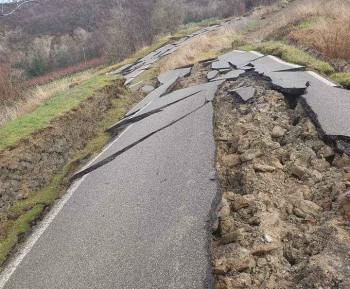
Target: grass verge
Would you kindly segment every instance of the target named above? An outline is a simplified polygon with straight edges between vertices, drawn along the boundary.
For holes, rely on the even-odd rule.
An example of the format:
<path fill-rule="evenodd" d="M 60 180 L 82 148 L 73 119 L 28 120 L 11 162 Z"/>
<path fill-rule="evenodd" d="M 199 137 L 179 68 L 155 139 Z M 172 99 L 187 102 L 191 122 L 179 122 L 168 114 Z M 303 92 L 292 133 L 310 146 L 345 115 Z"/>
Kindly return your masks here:
<path fill-rule="evenodd" d="M 330 64 L 315 57 L 306 52 L 299 49 L 291 45 L 285 44 L 281 42 L 273 41 L 268 41 L 270 42 L 265 42 L 247 45 L 248 46 L 241 47 L 241 49 L 249 51 L 250 50 L 254 50 L 259 51 L 264 54 L 268 54 L 276 56 L 288 62 L 289 62 L 305 66 L 309 69 L 313 70 L 325 75 L 329 75 L 335 72 L 334 68 Z"/>
<path fill-rule="evenodd" d="M 34 131 L 45 127 L 49 124 L 51 120 L 68 111 L 74 108 L 82 101 L 93 94 L 95 92 L 111 83 L 120 77 L 117 76 L 96 75 L 76 86 L 71 88 L 69 87 L 62 91 L 54 95 L 32 111 L 17 118 L 5 124 L 0 130 L 0 150 L 19 141 L 22 138 L 24 138 Z"/>
<path fill-rule="evenodd" d="M 345 88 L 348 89 L 350 89 L 350 72 L 338 72 L 340 73 L 335 73 L 331 75 L 331 78 L 337 82 Z"/>

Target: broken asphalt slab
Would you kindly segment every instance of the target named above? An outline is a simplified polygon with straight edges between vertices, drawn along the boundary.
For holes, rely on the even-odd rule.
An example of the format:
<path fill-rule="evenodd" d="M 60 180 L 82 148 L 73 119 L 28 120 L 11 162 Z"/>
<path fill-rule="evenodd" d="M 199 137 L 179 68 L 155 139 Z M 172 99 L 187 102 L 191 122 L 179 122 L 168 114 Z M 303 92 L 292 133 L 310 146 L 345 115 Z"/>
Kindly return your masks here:
<path fill-rule="evenodd" d="M 212 81 L 225 80 L 230 81 L 235 80 L 245 73 L 245 71 L 243 70 L 233 70 L 225 74 L 219 76 L 211 80 Z"/>
<path fill-rule="evenodd" d="M 299 96 L 303 94 L 306 90 L 308 86 L 317 86 L 321 87 L 327 85 L 325 86 L 330 86 L 337 87 L 337 85 L 324 78 L 317 74 L 313 72 L 307 71 L 284 71 L 280 72 L 269 72 L 264 75 L 270 78 L 274 89 L 275 89 L 283 93 Z"/>
<path fill-rule="evenodd" d="M 250 86 L 251 87 L 240 87 L 233 90 L 231 90 L 228 92 L 236 97 L 238 97 L 245 102 L 246 102 L 253 98 L 255 94 L 256 90 L 255 88 Z"/>
<path fill-rule="evenodd" d="M 340 88 L 324 85 L 322 86 L 309 86 L 306 91 L 306 94 L 301 97 L 306 110 L 310 113 L 311 117 L 318 125 L 317 125 L 323 135 L 331 139 L 350 139 L 350 91 Z"/>
<path fill-rule="evenodd" d="M 207 74 L 207 78 L 209 81 L 213 79 L 218 75 L 219 71 L 215 70 L 211 71 L 210 70 Z"/>
<path fill-rule="evenodd" d="M 238 69 L 249 64 L 251 61 L 255 60 L 264 56 L 264 55 L 254 51 L 246 52 L 238 50 L 234 50 L 234 51 L 229 52 L 219 57 L 221 59 L 226 61 L 230 64 Z"/>
<path fill-rule="evenodd" d="M 304 66 L 293 64 L 283 61 L 276 57 L 268 55 L 268 56 L 261 57 L 257 59 L 250 62 L 248 63 L 254 66 L 256 72 L 260 74 L 265 74 L 270 72 L 283 71 L 299 71 L 304 69 Z"/>
<path fill-rule="evenodd" d="M 159 84 L 163 84 L 175 78 L 180 77 L 186 77 L 189 75 L 190 75 L 192 68 L 190 67 L 186 67 L 188 68 L 181 68 L 170 70 L 159 75 L 157 79 Z"/>
<path fill-rule="evenodd" d="M 174 91 L 162 97 L 152 98 L 148 97 L 142 101 L 144 103 L 136 106 L 127 116 L 129 117 L 123 119 L 110 127 L 107 131 L 114 131 L 131 123 L 133 123 L 160 111 L 167 107 L 185 99 L 192 97 L 201 98 L 203 103 L 205 100 L 212 101 L 219 86 L 224 81 L 217 81 L 204 84 L 194 86 Z M 142 112 L 137 112 L 142 108 Z M 146 107 L 146 103 L 148 104 Z"/>
<path fill-rule="evenodd" d="M 140 102 L 126 114 L 126 118 L 127 117 L 134 114 L 145 106 L 149 103 L 158 99 L 169 92 L 172 88 L 178 82 L 179 78 L 180 77 L 176 77 L 172 79 L 171 79 L 167 82 L 152 91 Z"/>

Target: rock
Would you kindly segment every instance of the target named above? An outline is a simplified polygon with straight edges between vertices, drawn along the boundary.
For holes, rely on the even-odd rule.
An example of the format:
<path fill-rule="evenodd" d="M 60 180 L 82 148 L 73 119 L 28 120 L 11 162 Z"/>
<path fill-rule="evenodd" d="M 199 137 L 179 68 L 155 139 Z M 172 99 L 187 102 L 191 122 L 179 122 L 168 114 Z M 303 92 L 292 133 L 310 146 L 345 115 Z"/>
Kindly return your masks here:
<path fill-rule="evenodd" d="M 239 230 L 236 230 L 238 231 L 228 233 L 222 236 L 220 243 L 224 245 L 228 244 L 241 240 L 243 236 Z"/>
<path fill-rule="evenodd" d="M 272 131 L 271 136 L 274 138 L 280 138 L 284 136 L 286 132 L 286 129 L 284 129 L 279 126 L 275 126 Z"/>
<path fill-rule="evenodd" d="M 254 168 L 256 171 L 265 172 L 270 172 L 275 171 L 276 168 L 272 166 L 261 164 L 254 164 Z"/>
<path fill-rule="evenodd" d="M 234 220 L 232 216 L 230 216 L 220 219 L 219 226 L 221 236 L 222 235 L 228 234 L 228 233 L 232 232 L 234 224 Z"/>
<path fill-rule="evenodd" d="M 333 157 L 335 154 L 332 148 L 328 146 L 324 146 L 318 150 L 317 155 L 319 157 L 325 157 L 323 158 Z"/>
<path fill-rule="evenodd" d="M 306 218 L 307 216 L 316 217 L 323 211 L 323 209 L 315 203 L 311 201 L 307 200 L 302 200 L 300 201 L 299 201 L 293 211 L 295 215 L 302 218 Z"/>
<path fill-rule="evenodd" d="M 219 207 L 219 209 L 217 215 L 220 218 L 224 218 L 230 215 L 230 206 L 229 202 L 225 199 L 223 198 Z"/>
<path fill-rule="evenodd" d="M 240 196 L 242 195 L 235 195 L 234 199 L 231 202 L 231 206 L 233 210 L 234 211 L 236 212 L 244 208 L 248 207 L 253 200 L 254 198 L 254 196 L 250 195 Z"/>
<path fill-rule="evenodd" d="M 237 276 L 231 277 L 226 277 L 219 280 L 216 284 L 215 289 L 242 289 L 251 288 L 252 282 L 250 274 L 246 273 L 242 273 Z"/>
<path fill-rule="evenodd" d="M 267 260 L 264 258 L 259 258 L 257 261 L 257 267 L 263 267 L 267 264 Z"/>
<path fill-rule="evenodd" d="M 350 157 L 348 155 L 344 154 L 341 156 L 336 155 L 338 156 L 336 156 L 333 162 L 333 166 L 335 166 L 339 168 L 342 168 L 350 166 Z"/>
<path fill-rule="evenodd" d="M 242 162 L 245 162 L 250 161 L 259 157 L 263 155 L 261 151 L 259 150 L 248 150 L 240 156 Z"/>
<path fill-rule="evenodd" d="M 264 234 L 263 238 L 264 242 L 269 243 L 271 243 L 273 241 L 272 237 L 267 234 Z"/>
<path fill-rule="evenodd" d="M 237 166 L 241 164 L 241 159 L 239 155 L 237 154 L 228 154 L 230 155 L 225 155 L 222 157 L 222 161 L 224 165 L 228 167 L 232 167 Z"/>
<path fill-rule="evenodd" d="M 227 263 L 225 259 L 221 259 L 217 260 L 214 260 L 213 263 L 213 267 L 212 271 L 214 275 L 224 275 L 228 270 Z"/>
<path fill-rule="evenodd" d="M 321 159 L 315 159 L 311 160 L 311 164 L 314 168 L 320 172 L 325 172 L 330 168 L 330 164 L 323 158 L 319 158 Z"/>
<path fill-rule="evenodd" d="M 339 196 L 338 201 L 338 209 L 341 215 L 346 219 L 350 219 L 350 191 L 347 192 Z"/>
<path fill-rule="evenodd" d="M 297 217 L 305 219 L 307 216 L 307 214 L 303 212 L 303 211 L 298 208 L 294 208 L 293 211 L 293 212 Z"/>
<path fill-rule="evenodd" d="M 347 181 L 350 181 L 350 173 L 347 173 L 345 177 L 346 182 Z"/>
<path fill-rule="evenodd" d="M 248 256 L 237 258 L 232 258 L 228 264 L 228 266 L 232 271 L 232 269 L 238 272 L 241 272 L 247 269 L 254 267 L 255 263 L 253 258 L 250 255 Z"/>
<path fill-rule="evenodd" d="M 292 164 L 290 168 L 291 173 L 299 178 L 299 179 L 304 180 L 308 177 L 309 172 L 308 169 L 302 166 L 294 164 Z"/>
<path fill-rule="evenodd" d="M 271 166 L 275 167 L 277 169 L 283 169 L 283 166 L 278 158 L 274 157 L 271 157 L 269 162 Z"/>
<path fill-rule="evenodd" d="M 281 246 L 276 243 L 268 243 L 264 244 L 258 244 L 254 245 L 253 249 L 251 250 L 251 254 L 254 255 L 263 255 L 271 252 L 272 251 L 279 249 L 280 247 Z"/>

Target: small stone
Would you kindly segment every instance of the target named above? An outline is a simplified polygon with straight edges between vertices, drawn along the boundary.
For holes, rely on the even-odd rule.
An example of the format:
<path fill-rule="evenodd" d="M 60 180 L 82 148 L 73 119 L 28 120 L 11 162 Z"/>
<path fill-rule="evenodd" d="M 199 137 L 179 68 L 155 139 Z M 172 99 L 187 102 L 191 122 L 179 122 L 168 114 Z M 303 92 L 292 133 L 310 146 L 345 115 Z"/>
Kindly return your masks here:
<path fill-rule="evenodd" d="M 228 167 L 232 167 L 237 166 L 241 164 L 241 159 L 239 155 L 237 154 L 232 154 L 228 155 L 225 155 L 222 157 L 222 161 L 224 165 Z"/>
<path fill-rule="evenodd" d="M 230 215 L 230 206 L 229 202 L 225 199 L 223 198 L 220 205 L 217 215 L 220 218 L 224 218 Z"/>
<path fill-rule="evenodd" d="M 344 154 L 341 156 L 336 156 L 333 162 L 333 166 L 335 166 L 339 168 L 342 168 L 350 166 L 350 157 L 348 155 Z"/>
<path fill-rule="evenodd" d="M 212 271 L 214 275 L 223 275 L 228 271 L 227 262 L 226 264 L 225 259 L 218 259 L 220 260 L 215 260 L 213 263 L 213 267 Z"/>
<path fill-rule="evenodd" d="M 283 169 L 283 165 L 281 164 L 280 160 L 275 157 L 272 157 L 269 162 L 271 166 L 275 167 L 277 169 Z"/>
<path fill-rule="evenodd" d="M 300 179 L 303 180 L 307 178 L 308 172 L 307 168 L 294 164 L 290 167 L 290 169 L 291 173 L 296 176 Z"/>
<path fill-rule="evenodd" d="M 229 267 L 236 271 L 241 272 L 247 269 L 254 267 L 255 263 L 252 257 L 250 256 L 248 256 L 244 258 L 239 258 L 231 259 L 229 263 L 228 264 Z"/>
<path fill-rule="evenodd" d="M 242 234 L 238 231 L 234 232 L 231 232 L 226 234 L 221 237 L 220 243 L 224 245 L 232 243 L 237 241 L 241 239 L 242 239 Z"/>
<path fill-rule="evenodd" d="M 306 214 L 298 208 L 294 208 L 293 211 L 293 212 L 297 217 L 305 219 L 307 216 L 307 214 Z"/>
<path fill-rule="evenodd" d="M 338 207 L 339 211 L 344 218 L 349 219 L 350 219 L 350 191 L 347 192 L 339 196 L 338 201 Z"/>
<path fill-rule="evenodd" d="M 252 217 L 248 220 L 248 224 L 254 226 L 258 226 L 261 224 L 261 220 L 260 217 L 254 216 Z"/>
<path fill-rule="evenodd" d="M 311 201 L 307 200 L 300 200 L 302 201 L 298 202 L 297 206 L 293 211 L 295 215 L 302 218 L 306 218 L 308 216 L 316 217 L 322 212 L 322 208 L 315 203 Z"/>
<path fill-rule="evenodd" d="M 251 252 L 254 255 L 263 255 L 275 250 L 279 249 L 281 247 L 276 243 L 270 243 L 266 244 L 258 244 L 254 246 Z"/>
<path fill-rule="evenodd" d="M 350 181 L 350 173 L 347 173 L 345 179 L 346 181 Z"/>
<path fill-rule="evenodd" d="M 322 159 L 313 159 L 311 160 L 311 164 L 314 168 L 320 172 L 326 172 L 330 167 L 329 161 L 328 163 L 324 158 L 320 158 Z"/>
<path fill-rule="evenodd" d="M 242 162 L 245 162 L 250 161 L 263 155 L 261 151 L 259 150 L 248 150 L 240 156 Z"/>
<path fill-rule="evenodd" d="M 334 156 L 335 154 L 332 148 L 328 146 L 324 146 L 318 150 L 317 155 L 318 157 L 322 157 L 326 158 Z"/>
<path fill-rule="evenodd" d="M 231 204 L 233 211 L 237 212 L 238 211 L 244 208 L 248 207 L 251 201 L 251 197 L 253 197 L 254 196 L 247 195 L 243 196 L 239 195 L 235 195 L 235 197 Z"/>
<path fill-rule="evenodd" d="M 271 243 L 273 241 L 272 237 L 267 234 L 264 234 L 264 238 L 263 236 L 264 242 Z"/>
<path fill-rule="evenodd" d="M 231 232 L 233 230 L 234 220 L 232 216 L 227 216 L 227 217 L 220 219 L 219 226 L 221 236 Z"/>
<path fill-rule="evenodd" d="M 276 168 L 272 166 L 261 164 L 254 164 L 254 168 L 256 171 L 265 172 L 271 172 L 275 171 Z"/>
<path fill-rule="evenodd" d="M 275 126 L 272 131 L 271 136 L 274 138 L 279 138 L 284 136 L 286 132 L 286 129 L 284 129 L 279 126 Z"/>
<path fill-rule="evenodd" d="M 267 264 L 267 260 L 264 258 L 259 258 L 257 261 L 257 266 L 259 267 L 263 267 Z"/>

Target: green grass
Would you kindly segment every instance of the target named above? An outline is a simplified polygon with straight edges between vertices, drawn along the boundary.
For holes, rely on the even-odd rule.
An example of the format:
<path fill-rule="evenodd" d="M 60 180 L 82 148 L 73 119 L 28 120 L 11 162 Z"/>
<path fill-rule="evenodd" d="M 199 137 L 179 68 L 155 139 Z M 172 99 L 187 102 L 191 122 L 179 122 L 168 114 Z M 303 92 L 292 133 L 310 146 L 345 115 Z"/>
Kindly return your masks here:
<path fill-rule="evenodd" d="M 256 50 L 266 54 L 274 55 L 288 62 L 289 62 L 305 66 L 309 69 L 316 71 L 322 74 L 329 75 L 335 72 L 334 68 L 328 63 L 324 61 L 320 60 L 306 52 L 299 49 L 295 47 L 281 42 L 272 41 L 248 45 L 240 48 L 246 50 Z"/>
<path fill-rule="evenodd" d="M 340 73 L 335 73 L 331 75 L 331 78 L 337 82 L 345 88 L 348 89 L 350 89 L 350 72 L 338 72 Z"/>
<path fill-rule="evenodd" d="M 38 107 L 32 111 L 9 122 L 0 129 L 0 150 L 19 141 L 22 137 L 23 139 L 36 130 L 46 127 L 53 119 L 77 106 L 80 102 L 118 78 L 118 76 L 97 75 L 87 80 L 75 87 L 66 89 L 62 92 L 56 94 L 52 97 L 44 102 Z"/>
<path fill-rule="evenodd" d="M 109 127 L 122 117 L 133 102 L 125 89 L 124 89 L 120 98 L 112 100 L 112 108 L 107 111 L 104 117 L 100 122 L 96 123 L 96 137 L 89 141 L 87 145 L 82 149 L 76 152 L 68 161 L 61 171 L 56 175 L 48 186 L 13 204 L 7 213 L 7 220 L 4 221 L 4 212 L 2 215 L 1 226 L 6 229 L 6 233 L 0 237 L 0 267 L 11 251 L 16 245 L 18 241 L 18 236 L 31 230 L 30 223 L 36 220 L 42 213 L 45 207 L 53 204 L 60 196 L 61 186 L 69 175 L 82 165 L 86 161 L 91 158 L 93 154 L 100 151 L 106 144 L 110 138 L 109 134 L 105 133 L 105 129 Z"/>
<path fill-rule="evenodd" d="M 293 27 L 294 30 L 299 30 L 308 29 L 312 27 L 318 23 L 319 23 L 320 19 L 319 17 L 311 16 L 312 17 L 308 17 L 301 20 L 295 25 Z"/>
<path fill-rule="evenodd" d="M 7 234 L 6 237 L 0 238 L 0 264 L 3 264 L 12 248 L 17 244 L 19 235 L 28 232 L 30 229 L 30 223 L 37 219 L 39 215 L 44 211 L 44 205 L 36 205 L 31 209 L 17 219 L 17 220 L 13 221 Z"/>

